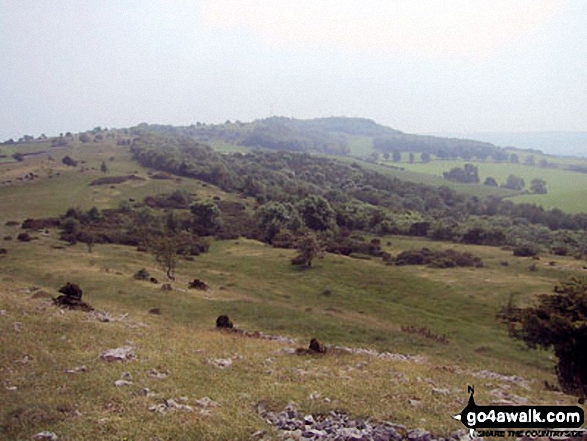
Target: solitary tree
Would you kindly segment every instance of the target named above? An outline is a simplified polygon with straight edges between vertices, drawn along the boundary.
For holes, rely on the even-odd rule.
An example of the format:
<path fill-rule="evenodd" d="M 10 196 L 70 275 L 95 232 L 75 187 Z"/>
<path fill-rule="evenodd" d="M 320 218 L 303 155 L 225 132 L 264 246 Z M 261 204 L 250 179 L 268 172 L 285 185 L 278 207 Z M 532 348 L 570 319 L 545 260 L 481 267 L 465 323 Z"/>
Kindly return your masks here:
<path fill-rule="evenodd" d="M 194 217 L 194 229 L 197 234 L 202 235 L 207 235 L 214 234 L 222 224 L 220 211 L 216 205 L 210 201 L 199 201 L 190 206 L 190 210 Z"/>
<path fill-rule="evenodd" d="M 105 162 L 103 161 L 101 165 L 101 170 L 103 173 L 107 173 L 108 169 L 108 168 Z"/>
<path fill-rule="evenodd" d="M 484 182 L 484 185 L 495 187 L 498 187 L 498 184 L 496 180 L 492 177 L 487 177 Z"/>
<path fill-rule="evenodd" d="M 321 249 L 315 234 L 311 233 L 307 233 L 298 240 L 296 244 L 296 248 L 299 254 L 291 260 L 292 265 L 299 265 L 308 267 L 312 267 L 311 266 L 313 259 L 321 254 Z"/>
<path fill-rule="evenodd" d="M 400 162 L 401 160 L 401 152 L 397 151 L 393 151 L 392 156 L 393 162 Z"/>
<path fill-rule="evenodd" d="M 538 178 L 531 180 L 530 187 L 532 192 L 538 194 L 546 194 L 547 192 L 546 185 L 546 181 L 542 179 Z"/>
<path fill-rule="evenodd" d="M 164 236 L 152 237 L 147 238 L 146 242 L 147 248 L 170 280 L 175 280 L 175 272 L 180 256 L 180 251 L 182 248 L 183 242 L 180 237 L 168 234 Z"/>
<path fill-rule="evenodd" d="M 423 163 L 427 163 L 431 161 L 431 157 L 430 153 L 426 152 L 422 152 L 424 153 L 421 153 L 421 160 Z"/>
<path fill-rule="evenodd" d="M 525 187 L 525 183 L 523 179 L 523 178 L 510 174 L 504 184 L 502 184 L 502 187 L 514 190 L 521 190 Z"/>
<path fill-rule="evenodd" d="M 556 371 L 560 385 L 565 392 L 585 397 L 587 393 L 587 330 L 587 281 L 574 278 L 554 288 L 554 294 L 545 294 L 538 296 L 538 306 L 520 309 L 510 304 L 504 308 L 500 314 L 500 318 L 509 323 L 510 335 L 525 342 L 531 348 L 541 347 L 547 349 L 552 347 L 558 360 Z"/>

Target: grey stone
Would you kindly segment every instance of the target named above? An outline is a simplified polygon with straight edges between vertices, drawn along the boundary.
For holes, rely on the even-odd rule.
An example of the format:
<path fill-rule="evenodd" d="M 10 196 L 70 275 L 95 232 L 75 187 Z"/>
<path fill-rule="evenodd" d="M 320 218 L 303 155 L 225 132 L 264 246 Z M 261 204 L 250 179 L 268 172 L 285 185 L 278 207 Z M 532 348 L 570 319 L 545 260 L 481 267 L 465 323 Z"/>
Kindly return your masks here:
<path fill-rule="evenodd" d="M 107 350 L 100 354 L 101 359 L 109 362 L 118 361 L 129 361 L 135 358 L 134 349 L 130 346 L 124 346 L 119 348 L 111 349 Z"/>
<path fill-rule="evenodd" d="M 57 441 L 58 437 L 55 433 L 47 431 L 36 433 L 33 437 L 34 440 L 53 441 Z"/>
<path fill-rule="evenodd" d="M 450 390 L 445 388 L 433 388 L 432 390 L 432 394 L 435 395 L 439 395 L 446 396 L 450 394 Z"/>
<path fill-rule="evenodd" d="M 251 435 L 251 439 L 256 439 L 264 437 L 267 433 L 267 430 L 265 429 L 263 429 L 256 432 Z"/>
<path fill-rule="evenodd" d="M 430 432 L 420 428 L 417 429 L 409 430 L 407 436 L 410 441 L 431 441 L 431 436 Z"/>

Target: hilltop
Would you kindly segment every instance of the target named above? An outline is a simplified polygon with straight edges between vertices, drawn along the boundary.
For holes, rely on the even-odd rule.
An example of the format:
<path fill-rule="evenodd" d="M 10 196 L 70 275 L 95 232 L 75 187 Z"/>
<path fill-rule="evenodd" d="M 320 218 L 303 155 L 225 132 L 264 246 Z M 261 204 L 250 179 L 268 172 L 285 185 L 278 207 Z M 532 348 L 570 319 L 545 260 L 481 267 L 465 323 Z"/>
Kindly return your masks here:
<path fill-rule="evenodd" d="M 303 120 L 281 117 L 273 117 L 248 123 L 228 121 L 220 125 L 206 125 L 200 123 L 185 127 L 142 124 L 134 128 L 134 133 L 140 134 L 151 131 L 169 134 L 189 136 L 201 142 L 231 144 L 249 147 L 258 147 L 276 150 L 311 152 L 319 152 L 340 155 L 360 153 L 357 149 L 359 145 L 366 145 L 381 153 L 397 151 L 424 152 L 431 154 L 453 158 L 461 156 L 468 158 L 475 156 L 486 158 L 493 155 L 500 155 L 502 150 L 492 144 L 478 141 L 409 134 L 378 124 L 370 119 L 360 118 L 332 117 Z"/>

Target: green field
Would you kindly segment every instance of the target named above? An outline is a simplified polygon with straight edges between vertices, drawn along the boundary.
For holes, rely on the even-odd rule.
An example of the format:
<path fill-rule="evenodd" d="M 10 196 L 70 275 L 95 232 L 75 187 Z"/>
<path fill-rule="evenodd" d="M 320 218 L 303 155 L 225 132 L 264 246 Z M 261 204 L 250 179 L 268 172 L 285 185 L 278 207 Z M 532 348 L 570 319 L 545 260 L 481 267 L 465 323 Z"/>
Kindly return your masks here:
<path fill-rule="evenodd" d="M 536 178 L 540 178 L 546 180 L 548 193 L 543 195 L 524 194 L 511 197 L 512 201 L 520 203 L 534 203 L 542 206 L 547 209 L 557 208 L 570 213 L 587 212 L 587 174 L 580 173 L 557 169 L 533 167 L 521 164 L 501 163 L 490 163 L 469 161 L 479 169 L 479 176 L 482 183 L 488 177 L 493 177 L 501 184 L 511 174 L 522 177 L 526 183 L 526 189 L 529 189 L 530 181 Z M 429 163 L 404 163 L 392 164 L 404 168 L 409 171 L 427 174 L 437 177 L 442 177 L 443 172 L 449 171 L 454 167 L 462 167 L 465 161 L 445 161 L 436 160 Z M 486 186 L 473 184 L 469 187 L 482 194 L 481 188 Z"/>

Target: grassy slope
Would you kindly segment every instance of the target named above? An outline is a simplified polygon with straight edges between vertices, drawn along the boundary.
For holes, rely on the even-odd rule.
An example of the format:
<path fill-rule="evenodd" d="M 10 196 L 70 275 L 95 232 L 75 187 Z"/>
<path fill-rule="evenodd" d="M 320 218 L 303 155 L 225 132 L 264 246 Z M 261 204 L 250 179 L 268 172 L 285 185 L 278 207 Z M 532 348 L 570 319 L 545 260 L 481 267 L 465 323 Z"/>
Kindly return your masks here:
<path fill-rule="evenodd" d="M 12 180 L 16 182 L 15 178 L 31 171 L 40 175 L 41 179 L 25 184 L 0 186 L 0 198 L 8 209 L 0 211 L 0 221 L 30 217 L 56 216 L 64 213 L 69 207 L 78 206 L 86 210 L 96 205 L 100 209 L 117 207 L 119 203 L 130 198 L 140 201 L 147 195 L 169 193 L 180 188 L 203 197 L 216 196 L 217 190 L 192 180 L 148 180 L 147 169 L 130 160 L 130 153 L 127 147 L 118 147 L 107 144 L 93 145 L 89 148 L 75 143 L 74 146 L 67 149 L 62 149 L 52 154 L 56 161 L 48 161 L 46 156 L 28 159 L 22 164 L 13 163 L 0 165 L 0 176 L 9 174 Z M 121 184 L 92 186 L 88 185 L 95 179 L 107 176 L 121 176 L 135 174 L 147 181 L 128 181 Z M 64 155 L 69 155 L 75 159 L 86 161 L 85 166 L 91 170 L 81 173 L 79 167 L 73 168 L 62 165 L 61 160 Z M 107 175 L 99 171 L 102 161 L 106 162 L 108 169 Z M 47 178 L 50 173 L 53 177 Z"/>
<path fill-rule="evenodd" d="M 426 426 L 440 432 L 459 428 L 446 413 L 460 410 L 466 398 L 465 384 L 476 384 L 483 401 L 495 400 L 488 392 L 500 389 L 539 403 L 563 399 L 543 390 L 542 380 L 554 381 L 549 353 L 522 351 L 494 319 L 495 310 L 513 292 L 523 298 L 548 289 L 558 277 L 578 270 L 578 262 L 563 258 L 564 271 L 541 266 L 537 275 L 526 270 L 529 261 L 512 257 L 497 249 L 478 249 L 488 264 L 487 269 L 442 271 L 415 267 L 385 267 L 381 263 L 328 255 L 311 270 L 301 272 L 289 266 L 290 251 L 274 249 L 246 240 L 213 243 L 210 253 L 181 265 L 173 293 L 162 292 L 157 286 L 132 280 L 132 274 L 143 266 L 163 280 L 150 256 L 122 246 L 97 246 L 91 255 L 82 245 L 55 251 L 56 239 L 44 237 L 29 244 L 10 243 L 9 258 L 3 258 L 0 307 L 8 312 L 0 321 L 3 353 L 0 362 L 6 387 L 14 387 L 1 412 L 12 436 L 25 436 L 49 428 L 70 439 L 94 438 L 117 439 L 124 435 L 139 440 L 153 435 L 175 438 L 188 434 L 205 439 L 241 439 L 265 426 L 254 410 L 255 403 L 265 401 L 277 410 L 293 399 L 310 413 L 340 408 L 356 415 L 393 419 L 415 428 L 426 418 Z M 289 344 L 223 335 L 211 331 L 216 315 L 227 312 L 240 327 L 298 338 L 301 346 L 313 335 L 331 345 L 348 345 L 425 356 L 424 362 L 381 361 L 369 356 L 333 355 L 321 358 L 291 356 L 278 351 Z M 34 286 L 53 294 L 67 280 L 77 281 L 85 289 L 85 299 L 98 309 L 130 316 L 125 320 L 106 323 L 91 322 L 81 312 L 60 313 L 43 298 L 36 299 L 24 288 Z M 166 418 L 149 412 L 148 406 L 183 395 L 189 398 L 188 404 L 196 407 L 194 400 L 207 395 L 220 404 L 208 417 L 180 412 Z M 133 341 L 139 360 L 124 365 L 108 364 L 96 359 L 98 352 Z M 436 333 L 446 333 L 451 341 L 446 346 L 400 330 L 401 324 L 427 326 Z M 529 390 L 515 383 L 477 377 L 475 373 L 487 369 L 506 375 L 518 375 L 530 380 Z M 210 293 L 185 290 L 188 279 L 199 276 L 214 288 Z M 114 388 L 113 383 L 124 370 L 132 373 L 135 383 L 127 388 Z M 205 363 L 210 358 L 234 358 L 231 369 L 219 370 Z M 394 238 L 393 250 L 422 246 L 422 242 Z M 151 368 L 171 371 L 168 380 L 152 380 L 146 375 Z M 89 373 L 68 376 L 64 370 L 86 364 Z M 149 399 L 135 395 L 145 386 L 161 395 Z M 432 396 L 431 387 L 450 389 L 448 396 Z M 330 403 L 309 399 L 313 391 L 331 399 Z M 146 314 L 153 307 L 162 308 L 162 316 Z M 415 410 L 407 402 L 415 398 L 423 403 Z M 510 267 L 501 267 L 496 260 L 510 260 Z M 74 408 L 83 413 L 79 418 L 69 414 Z M 329 297 L 322 294 L 325 288 L 333 291 Z M 26 354 L 33 361 L 21 363 Z"/>
<path fill-rule="evenodd" d="M 8 312 L 0 318 L 0 368 L 4 384 L 0 417 L 8 438 L 21 439 L 45 429 L 57 431 L 63 439 L 148 439 L 155 435 L 163 438 L 244 439 L 265 425 L 253 408 L 261 400 L 278 410 L 293 399 L 308 413 L 341 408 L 353 414 L 394 420 L 412 427 L 425 426 L 440 434 L 460 427 L 449 415 L 462 409 L 466 401 L 466 384 L 476 384 L 480 403 L 494 400 L 491 389 L 528 397 L 533 404 L 572 400 L 543 390 L 542 380 L 554 382 L 551 353 L 523 350 L 493 318 L 511 294 L 526 303 L 537 293 L 549 291 L 557 280 L 583 272 L 579 260 L 557 257 L 557 268 L 540 261 L 538 273 L 527 270 L 533 261 L 512 257 L 511 253 L 494 248 L 463 246 L 397 237 L 383 239 L 391 253 L 424 246 L 469 250 L 483 258 L 486 268 L 437 270 L 420 267 L 387 267 L 379 260 L 361 260 L 329 254 L 309 271 L 300 271 L 288 264 L 293 252 L 246 240 L 214 242 L 210 252 L 180 266 L 174 292 L 167 293 L 152 284 L 133 280 L 131 275 L 144 266 L 160 280 L 165 279 L 150 256 L 130 247 L 97 245 L 91 255 L 83 245 L 54 249 L 61 244 L 54 233 L 29 243 L 3 241 L 9 255 L 0 258 L 0 308 Z M 231 197 L 193 181 L 152 181 L 120 184 L 114 189 L 86 185 L 101 173 L 66 170 L 59 177 L 0 189 L 1 220 L 0 235 L 16 235 L 20 228 L 3 225 L 6 220 L 61 213 L 70 205 L 114 207 L 120 200 L 185 187 L 203 197 Z M 217 314 L 228 313 L 239 327 L 297 338 L 301 346 L 314 336 L 330 345 L 347 345 L 425 356 L 425 362 L 384 361 L 364 355 L 297 357 L 279 351 L 288 344 L 225 335 L 211 331 Z M 24 289 L 34 285 L 53 295 L 67 281 L 78 282 L 84 290 L 84 298 L 97 309 L 129 314 L 129 319 L 101 324 L 77 312 L 60 313 L 43 298 L 33 298 L 33 293 Z M 74 146 L 73 157 L 88 160 L 87 166 L 98 167 L 104 157 L 116 156 L 109 164 L 111 175 L 146 171 L 128 161 L 126 149 L 95 146 L 92 152 Z M 139 360 L 123 365 L 106 363 L 97 359 L 98 352 L 133 341 Z M 161 416 L 148 411 L 150 405 L 185 396 L 197 412 Z M 401 330 L 402 325 L 425 326 L 450 338 L 447 346 Z M 480 378 L 474 374 L 485 369 L 530 380 L 528 387 L 501 380 Z M 221 404 L 207 416 L 200 415 L 195 399 L 207 396 Z M 198 277 L 213 286 L 210 293 L 185 290 L 188 280 Z M 207 364 L 207 358 L 233 357 L 233 367 L 222 371 Z M 132 386 L 116 389 L 112 383 L 126 370 L 135 378 Z M 151 380 L 146 373 L 153 367 L 171 372 L 166 380 Z M 84 374 L 65 374 L 63 370 L 85 364 L 90 371 Z M 161 395 L 143 398 L 138 393 L 144 386 Z M 447 396 L 431 394 L 432 387 L 450 389 Z M 309 399 L 315 391 L 332 401 Z M 162 308 L 161 317 L 146 313 L 154 307 Z M 418 408 L 410 405 L 408 400 L 419 400 Z M 83 415 L 74 417 L 75 408 Z"/>

